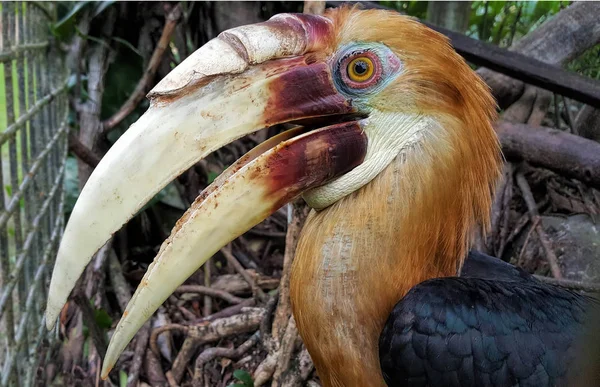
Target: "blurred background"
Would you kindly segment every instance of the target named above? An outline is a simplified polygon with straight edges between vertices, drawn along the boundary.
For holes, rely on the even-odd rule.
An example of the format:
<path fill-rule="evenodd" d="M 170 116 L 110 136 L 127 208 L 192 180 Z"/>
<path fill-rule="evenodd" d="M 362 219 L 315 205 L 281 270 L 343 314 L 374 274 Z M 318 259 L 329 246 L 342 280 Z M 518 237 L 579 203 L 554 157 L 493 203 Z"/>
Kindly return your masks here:
<path fill-rule="evenodd" d="M 131 294 L 177 220 L 200 193 L 224 169 L 257 144 L 285 129 L 275 126 L 232 143 L 207 157 L 166 187 L 97 254 L 61 315 L 59 329 L 49 333 L 43 328 L 42 315 L 49 277 L 60 234 L 82 187 L 104 153 L 149 106 L 144 94 L 195 50 L 227 28 L 263 21 L 280 12 L 320 12 L 341 2 L 84 2 L 3 2 L 0 6 L 0 153 L 3 207 L 0 216 L 0 362 L 1 385 L 117 385 L 121 386 L 190 385 L 199 386 L 320 385 L 309 358 L 297 336 L 278 336 L 268 322 L 239 327 L 235 334 L 206 338 L 202 328 L 221 318 L 234 318 L 243 306 L 254 306 L 267 299 L 265 308 L 272 314 L 307 208 L 300 202 L 285 207 L 222 250 L 170 297 L 129 346 L 108 381 L 99 380 L 100 361 L 108 339 Z M 462 2 L 382 1 L 362 4 L 366 7 L 387 7 L 425 21 L 450 36 L 454 45 L 492 89 L 502 115 L 498 129 L 507 161 L 494 205 L 491 233 L 478 238 L 476 248 L 519 266 L 544 280 L 587 293 L 600 289 L 600 229 L 596 223 L 600 212 L 600 37 L 600 3 L 576 3 L 568 1 L 468 1 Z M 286 338 L 292 342 L 284 362 L 273 353 Z M 526 58 L 542 62 L 564 72 L 551 73 Z M 267 336 L 274 344 L 264 344 Z"/>

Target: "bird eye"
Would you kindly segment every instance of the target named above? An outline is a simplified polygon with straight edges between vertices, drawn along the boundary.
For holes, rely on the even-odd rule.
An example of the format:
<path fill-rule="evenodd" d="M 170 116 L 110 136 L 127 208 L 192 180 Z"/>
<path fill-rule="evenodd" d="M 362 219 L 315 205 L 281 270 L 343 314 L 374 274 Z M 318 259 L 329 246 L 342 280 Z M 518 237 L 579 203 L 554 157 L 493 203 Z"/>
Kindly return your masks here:
<path fill-rule="evenodd" d="M 369 80 L 372 76 L 374 72 L 374 66 L 372 61 L 367 57 L 359 57 L 352 60 L 349 64 L 347 68 L 348 77 L 353 81 L 358 82 L 363 82 Z"/>
<path fill-rule="evenodd" d="M 346 87 L 350 89 L 366 89 L 377 84 L 381 78 L 382 74 L 382 67 L 380 59 L 375 53 L 368 50 L 361 50 L 352 53 L 343 57 L 339 65 L 339 71 L 338 73 Z"/>

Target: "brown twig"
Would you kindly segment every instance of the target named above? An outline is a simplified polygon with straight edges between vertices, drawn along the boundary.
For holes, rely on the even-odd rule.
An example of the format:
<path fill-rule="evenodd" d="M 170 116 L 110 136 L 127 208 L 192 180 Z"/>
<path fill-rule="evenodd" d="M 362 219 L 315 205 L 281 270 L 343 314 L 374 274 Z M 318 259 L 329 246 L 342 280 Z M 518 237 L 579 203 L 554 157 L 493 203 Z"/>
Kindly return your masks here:
<path fill-rule="evenodd" d="M 172 35 L 182 14 L 180 4 L 173 8 L 166 18 L 166 22 L 161 36 L 152 55 L 146 70 L 128 99 L 116 113 L 102 123 L 102 134 L 106 134 L 116 127 L 119 123 L 131 113 L 143 99 L 152 81 L 161 62 L 164 53 L 169 44 Z"/>
<path fill-rule="evenodd" d="M 216 341 L 222 338 L 238 334 L 246 333 L 257 329 L 261 321 L 264 317 L 266 313 L 264 309 L 260 308 L 247 308 L 249 309 L 240 314 L 225 318 L 215 320 L 207 324 L 191 326 L 179 326 L 176 328 L 186 332 L 187 336 L 181 349 L 173 364 L 171 372 L 176 383 L 179 383 L 188 364 L 199 345 Z"/>
<path fill-rule="evenodd" d="M 277 358 L 278 352 L 275 352 L 268 355 L 259 365 L 256 369 L 253 375 L 254 385 L 255 387 L 259 387 L 266 383 L 272 376 L 274 372 L 277 365 Z"/>
<path fill-rule="evenodd" d="M 298 335 L 297 327 L 293 316 L 291 316 L 287 325 L 285 333 L 281 341 L 281 345 L 280 345 L 277 363 L 273 376 L 272 387 L 276 387 L 282 385 L 282 377 L 285 371 L 289 368 L 292 355 Z"/>
<path fill-rule="evenodd" d="M 277 360 L 279 353 L 280 342 L 273 339 L 271 332 L 272 324 L 272 319 L 275 309 L 278 304 L 278 294 L 271 296 L 270 300 L 266 303 L 266 317 L 260 322 L 260 330 L 263 347 L 267 350 L 268 354 L 255 370 L 254 375 L 254 380 L 255 386 L 260 386 L 268 381 L 272 377 L 277 365 Z"/>
<path fill-rule="evenodd" d="M 290 372 L 285 379 L 283 385 L 290 387 L 298 387 L 302 386 L 309 376 L 313 370 L 314 366 L 313 362 L 307 349 L 302 345 L 302 348 L 298 354 L 297 359 L 297 370 L 293 370 L 296 372 Z"/>
<path fill-rule="evenodd" d="M 153 329 L 150 336 L 150 347 L 153 353 L 158 357 L 160 357 L 160 353 L 157 342 L 158 336 L 163 333 L 172 331 L 173 330 L 179 331 L 185 334 L 188 330 L 189 326 L 180 324 L 170 323 L 172 324 L 166 324 L 160 327 Z"/>
<path fill-rule="evenodd" d="M 134 353 L 133 360 L 131 364 L 127 383 L 127 387 L 137 387 L 141 368 L 144 359 L 144 355 L 147 349 L 151 326 L 150 321 L 147 321 L 136 335 L 136 343 Z"/>
<path fill-rule="evenodd" d="M 555 129 L 503 122 L 499 122 L 494 126 L 501 141 L 504 155 L 510 160 L 525 161 L 529 164 L 545 168 L 564 176 L 577 179 L 591 186 L 600 187 L 600 144 L 595 141 Z"/>
<path fill-rule="evenodd" d="M 535 278 L 543 282 L 554 285 L 563 287 L 569 289 L 578 291 L 582 291 L 590 293 L 600 293 L 600 283 L 589 282 L 573 280 L 565 279 L 560 279 L 537 275 L 534 275 Z"/>
<path fill-rule="evenodd" d="M 266 311 L 266 317 L 261 321 L 260 328 L 261 338 L 263 347 L 267 350 L 268 353 L 273 353 L 277 350 L 279 343 L 273 339 L 271 331 L 274 314 L 274 312 L 278 304 L 278 294 L 279 290 L 277 290 L 275 294 L 271 295 L 271 297 L 265 305 Z"/>
<path fill-rule="evenodd" d="M 258 331 L 242 344 L 236 348 L 223 348 L 219 347 L 206 349 L 198 356 L 195 362 L 194 378 L 192 384 L 195 387 L 200 387 L 204 386 L 204 365 L 210 361 L 218 357 L 223 357 L 236 360 L 244 354 L 258 342 L 260 336 Z"/>
<path fill-rule="evenodd" d="M 144 362 L 145 370 L 145 374 L 147 379 L 151 386 L 165 386 L 168 382 L 165 374 L 160 363 L 161 363 L 151 349 L 145 353 L 145 364 Z"/>
<path fill-rule="evenodd" d="M 533 223 L 528 232 L 521 248 L 517 261 L 519 263 L 521 263 L 528 244 L 531 237 L 531 236 L 539 223 L 540 218 L 539 217 L 536 219 L 536 223 Z"/>
<path fill-rule="evenodd" d="M 242 294 L 246 294 L 252 290 L 247 281 L 239 274 L 225 274 L 216 278 L 212 281 L 211 288 L 225 291 L 231 294 L 237 295 Z M 253 277 L 258 287 L 264 290 L 272 290 L 278 287 L 280 280 L 275 278 L 268 277 L 258 274 L 253 270 L 244 270 L 252 277 Z"/>
<path fill-rule="evenodd" d="M 507 243 L 508 224 L 510 219 L 510 202 L 512 198 L 513 194 L 513 179 L 514 169 L 512 163 L 506 163 L 505 168 L 505 189 L 503 194 L 502 203 L 502 223 L 500 227 L 499 233 L 500 237 L 498 243 L 498 247 L 496 251 L 496 255 L 501 258 Z"/>
<path fill-rule="evenodd" d="M 238 304 L 221 310 L 209 316 L 196 320 L 190 323 L 194 324 L 213 321 L 217 319 L 230 317 L 240 313 L 244 308 L 253 307 L 256 305 L 256 300 L 253 298 L 249 298 Z"/>
<path fill-rule="evenodd" d="M 252 290 L 253 295 L 257 297 L 259 301 L 264 302 L 267 298 L 264 292 L 257 285 L 255 280 L 249 274 L 234 256 L 231 251 L 231 246 L 229 245 L 220 250 L 225 257 L 229 265 L 231 265 L 244 279 L 250 286 Z"/>
<path fill-rule="evenodd" d="M 525 226 L 529 223 L 529 214 L 523 214 L 517 221 L 508 237 L 502 246 L 500 246 L 500 250 L 501 254 L 496 256 L 502 260 L 503 258 L 506 247 L 512 243 L 521 232 Z"/>
<path fill-rule="evenodd" d="M 169 383 L 169 386 L 172 387 L 178 387 L 179 385 L 175 380 L 173 375 L 171 371 L 169 371 L 166 373 L 166 377 Z"/>
<path fill-rule="evenodd" d="M 101 160 L 101 156 L 94 152 L 80 141 L 74 133 L 70 133 L 68 138 L 69 144 L 69 150 L 78 158 L 89 166 L 95 168 Z"/>
<path fill-rule="evenodd" d="M 278 341 L 289 319 L 291 312 L 289 284 L 292 264 L 301 230 L 308 214 L 308 207 L 302 200 L 298 200 L 288 206 L 289 213 L 283 265 L 282 275 L 279 290 L 279 301 L 273 322 L 272 333 L 274 339 Z"/>
<path fill-rule="evenodd" d="M 180 285 L 175 291 L 175 293 L 196 293 L 208 296 L 213 297 L 219 298 L 231 304 L 237 304 L 241 303 L 246 300 L 233 295 L 225 291 L 199 285 Z"/>
<path fill-rule="evenodd" d="M 179 385 L 182 378 L 187 367 L 193 356 L 200 344 L 197 340 L 189 336 L 188 335 L 185 339 L 179 352 L 173 363 L 172 368 L 169 372 L 177 385 Z"/>
<path fill-rule="evenodd" d="M 198 317 L 197 315 L 191 312 L 191 311 L 180 305 L 177 305 L 176 308 L 181 312 L 182 316 L 186 318 L 189 321 L 193 321 L 197 319 Z"/>
<path fill-rule="evenodd" d="M 561 279 L 562 275 L 558 264 L 558 260 L 552 248 L 549 240 L 541 224 L 537 207 L 530 188 L 521 170 L 516 173 L 516 180 L 528 208 L 529 214 L 545 253 L 545 257 L 550 267 L 551 272 L 556 279 Z"/>
<path fill-rule="evenodd" d="M 113 290 L 122 313 L 125 312 L 127 306 L 132 296 L 131 290 L 123 274 L 121 265 L 113 249 L 110 250 L 109 257 L 109 262 L 108 266 L 109 278 L 111 282 Z"/>
<path fill-rule="evenodd" d="M 207 260 L 204 266 L 203 271 L 204 269 L 204 286 L 210 289 L 211 283 L 211 273 L 212 257 Z M 212 299 L 209 294 L 205 294 L 203 302 L 203 317 L 209 316 L 212 312 Z M 228 293 L 224 293 L 237 299 L 239 298 L 235 297 Z M 233 302 L 234 304 L 240 302 Z"/>

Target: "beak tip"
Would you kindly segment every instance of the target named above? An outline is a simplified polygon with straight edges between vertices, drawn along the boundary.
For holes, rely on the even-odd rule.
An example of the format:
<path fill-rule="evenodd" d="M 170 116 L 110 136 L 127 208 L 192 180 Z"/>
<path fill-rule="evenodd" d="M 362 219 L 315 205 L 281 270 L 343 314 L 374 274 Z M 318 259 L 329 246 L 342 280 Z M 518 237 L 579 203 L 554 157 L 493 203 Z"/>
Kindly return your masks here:
<path fill-rule="evenodd" d="M 48 305 L 45 312 L 45 322 L 47 330 L 49 331 L 53 330 L 56 324 L 56 320 L 57 320 L 60 309 L 55 308 L 50 305 Z"/>
<path fill-rule="evenodd" d="M 106 357 L 105 360 L 104 360 L 101 372 L 101 379 L 103 380 L 107 380 L 110 373 L 113 367 L 113 364 L 110 364 L 108 363 Z"/>
<path fill-rule="evenodd" d="M 48 331 L 52 331 L 55 325 L 54 321 L 49 320 L 48 316 L 47 318 L 46 316 L 46 327 Z"/>

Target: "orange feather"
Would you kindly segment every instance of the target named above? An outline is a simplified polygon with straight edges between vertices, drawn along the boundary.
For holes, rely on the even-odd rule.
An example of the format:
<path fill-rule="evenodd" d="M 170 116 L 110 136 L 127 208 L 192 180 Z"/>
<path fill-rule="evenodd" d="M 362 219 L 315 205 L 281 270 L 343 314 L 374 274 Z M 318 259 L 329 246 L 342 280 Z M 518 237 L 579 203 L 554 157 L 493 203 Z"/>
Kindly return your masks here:
<path fill-rule="evenodd" d="M 430 278 L 458 275 L 476 224 L 488 225 L 493 190 L 499 176 L 501 161 L 498 141 L 491 124 L 496 117 L 495 104 L 488 88 L 451 47 L 446 37 L 409 18 L 390 12 L 346 7 L 329 11 L 326 16 L 333 20 L 338 33 L 335 47 L 351 42 L 383 42 L 405 63 L 406 71 L 371 102 L 381 110 L 418 113 L 435 117 L 441 124 L 443 132 L 402 151 L 388 167 L 367 185 L 320 212 L 312 211 L 303 229 L 292 270 L 290 290 L 294 316 L 301 334 L 324 386 L 384 386 L 379 364 L 378 347 L 379 334 L 394 305 L 415 285 Z"/>

